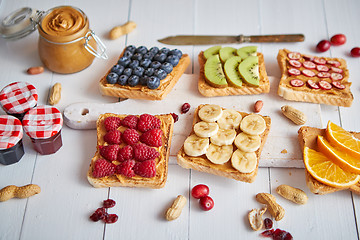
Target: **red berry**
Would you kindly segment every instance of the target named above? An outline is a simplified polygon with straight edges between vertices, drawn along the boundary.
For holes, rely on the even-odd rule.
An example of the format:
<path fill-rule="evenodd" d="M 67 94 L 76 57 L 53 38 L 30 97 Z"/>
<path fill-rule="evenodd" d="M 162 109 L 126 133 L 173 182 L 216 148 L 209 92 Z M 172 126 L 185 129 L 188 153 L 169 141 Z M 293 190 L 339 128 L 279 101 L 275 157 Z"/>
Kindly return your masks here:
<path fill-rule="evenodd" d="M 106 199 L 108 200 L 104 200 L 103 203 L 103 207 L 106 208 L 111 208 L 115 206 L 116 204 L 116 202 L 115 201 L 111 199 Z"/>
<path fill-rule="evenodd" d="M 120 174 L 125 176 L 131 178 L 135 176 L 134 168 L 135 164 L 135 160 L 127 160 L 116 166 L 116 170 L 115 170 L 117 174 Z"/>
<path fill-rule="evenodd" d="M 316 47 L 317 51 L 321 52 L 325 52 L 325 51 L 329 50 L 329 49 L 331 45 L 331 43 L 327 40 L 323 40 L 319 42 Z"/>
<path fill-rule="evenodd" d="M 346 36 L 343 34 L 337 34 L 333 36 L 332 36 L 330 40 L 331 44 L 336 46 L 345 44 L 346 42 Z"/>
<path fill-rule="evenodd" d="M 94 178 L 99 178 L 113 175 L 115 172 L 115 165 L 112 163 L 104 159 L 99 159 L 95 161 L 94 165 L 94 169 L 92 174 Z"/>
<path fill-rule="evenodd" d="M 147 131 L 156 128 L 160 128 L 161 122 L 157 117 L 147 114 L 142 114 L 140 117 L 139 121 L 137 125 L 137 129 L 142 132 L 146 132 Z"/>
<path fill-rule="evenodd" d="M 155 160 L 148 160 L 141 162 L 137 162 L 134 167 L 134 170 L 135 174 L 139 175 L 139 176 L 147 178 L 151 178 L 156 176 L 156 164 Z"/>
<path fill-rule="evenodd" d="M 124 148 L 119 149 L 117 160 L 121 162 L 132 159 L 134 154 L 133 147 L 131 145 L 127 145 L 123 147 Z"/>
<path fill-rule="evenodd" d="M 273 225 L 273 221 L 269 218 L 266 218 L 265 217 L 264 222 L 265 229 L 271 229 Z"/>
<path fill-rule="evenodd" d="M 158 147 L 162 146 L 162 137 L 163 133 L 161 129 L 152 129 L 148 131 L 143 133 L 140 137 L 140 141 L 152 147 Z"/>
<path fill-rule="evenodd" d="M 111 116 L 112 117 L 108 117 L 104 120 L 104 124 L 106 131 L 109 131 L 117 129 L 121 124 L 121 119 L 117 117 Z"/>
<path fill-rule="evenodd" d="M 118 216 L 115 214 L 107 214 L 103 220 L 104 222 L 109 224 L 110 223 L 114 223 L 118 220 Z"/>
<path fill-rule="evenodd" d="M 190 104 L 188 103 L 184 103 L 181 108 L 181 113 L 183 114 L 187 113 L 190 109 Z"/>
<path fill-rule="evenodd" d="M 142 161 L 154 159 L 158 158 L 160 154 L 159 153 L 155 148 L 150 147 L 143 143 L 138 143 L 134 145 L 133 146 L 134 152 L 134 156 L 135 160 L 140 161 Z"/>
<path fill-rule="evenodd" d="M 104 219 L 107 214 L 105 208 L 98 208 L 90 217 L 91 220 L 95 222 L 100 221 L 98 220 Z"/>
<path fill-rule="evenodd" d="M 350 50 L 352 51 L 350 53 L 352 57 L 360 57 L 360 48 L 358 47 L 356 47 Z"/>
<path fill-rule="evenodd" d="M 118 130 L 112 130 L 108 132 L 107 132 L 104 137 L 104 141 L 108 143 L 109 144 L 120 144 L 121 142 L 121 132 Z"/>
<path fill-rule="evenodd" d="M 209 211 L 210 210 L 214 207 L 214 203 L 213 199 L 209 196 L 203 196 L 205 197 L 201 197 L 199 203 L 200 203 L 200 207 L 205 211 Z"/>
<path fill-rule="evenodd" d="M 99 146 L 100 154 L 102 157 L 109 161 L 113 161 L 117 160 L 118 154 L 119 149 L 120 149 L 119 145 L 107 145 L 105 146 Z"/>
<path fill-rule="evenodd" d="M 172 116 L 174 120 L 174 123 L 178 121 L 179 117 L 178 115 L 174 113 L 170 113 Z"/>
<path fill-rule="evenodd" d="M 269 229 L 271 230 L 267 230 L 261 233 L 260 235 L 264 237 L 272 237 L 273 235 L 274 229 Z"/>
<path fill-rule="evenodd" d="M 133 115 L 129 115 L 127 116 L 121 121 L 121 125 L 125 127 L 132 128 L 130 129 L 135 129 L 138 123 L 139 119 L 137 116 Z"/>
<path fill-rule="evenodd" d="M 199 199 L 202 197 L 210 195 L 209 194 L 209 187 L 203 184 L 199 184 L 199 185 L 194 186 L 191 191 L 191 194 L 194 198 Z"/>
<path fill-rule="evenodd" d="M 138 142 L 139 140 L 139 133 L 134 129 L 127 129 L 123 132 L 122 137 L 123 140 L 126 144 L 131 145 L 132 145 Z"/>

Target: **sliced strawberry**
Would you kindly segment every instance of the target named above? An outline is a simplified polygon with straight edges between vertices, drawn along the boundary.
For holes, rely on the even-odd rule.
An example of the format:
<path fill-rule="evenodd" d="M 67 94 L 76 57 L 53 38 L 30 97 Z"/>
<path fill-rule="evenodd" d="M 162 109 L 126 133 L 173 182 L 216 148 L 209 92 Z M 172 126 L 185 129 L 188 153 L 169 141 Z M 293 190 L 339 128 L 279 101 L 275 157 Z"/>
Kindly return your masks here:
<path fill-rule="evenodd" d="M 307 83 L 308 86 L 313 89 L 319 89 L 320 88 L 318 84 L 312 80 L 308 80 Z"/>
<path fill-rule="evenodd" d="M 335 88 L 341 89 L 345 89 L 347 87 L 344 85 L 340 83 L 342 82 L 334 81 L 333 81 L 332 84 Z"/>
<path fill-rule="evenodd" d="M 343 75 L 339 73 L 331 73 L 331 76 L 330 76 L 333 81 L 338 81 L 343 79 Z"/>
<path fill-rule="evenodd" d="M 320 72 L 316 75 L 320 78 L 330 78 L 331 74 L 328 72 Z"/>
<path fill-rule="evenodd" d="M 335 67 L 331 67 L 331 70 L 334 72 L 339 73 L 343 73 L 343 70 L 339 68 Z"/>
<path fill-rule="evenodd" d="M 327 63 L 335 67 L 338 67 L 342 64 L 340 62 L 333 60 L 328 60 Z"/>
<path fill-rule="evenodd" d="M 315 57 L 313 61 L 317 64 L 324 65 L 325 65 L 327 61 L 323 58 L 321 58 Z"/>
<path fill-rule="evenodd" d="M 289 68 L 288 71 L 289 74 L 292 75 L 296 75 L 296 76 L 301 74 L 301 71 L 295 68 Z"/>
<path fill-rule="evenodd" d="M 308 69 L 315 69 L 316 68 L 316 64 L 311 61 L 305 61 L 304 63 L 303 61 L 303 66 Z"/>
<path fill-rule="evenodd" d="M 308 77 L 314 77 L 316 74 L 312 71 L 307 69 L 303 69 L 305 70 L 302 70 L 302 74 Z"/>
<path fill-rule="evenodd" d="M 302 63 L 296 60 L 289 60 L 289 64 L 294 67 L 299 68 L 300 68 L 302 64 L 300 64 Z"/>
<path fill-rule="evenodd" d="M 300 87 L 304 85 L 304 82 L 302 80 L 298 79 L 293 79 L 290 81 L 290 85 L 294 87 Z"/>
<path fill-rule="evenodd" d="M 310 55 L 308 55 L 304 54 L 303 57 L 305 60 L 312 61 L 314 60 L 314 56 Z"/>
<path fill-rule="evenodd" d="M 318 83 L 321 89 L 326 90 L 330 90 L 332 87 L 332 85 L 328 82 L 323 80 Z"/>
<path fill-rule="evenodd" d="M 289 54 L 287 55 L 289 59 L 297 60 L 301 58 L 301 54 L 297 52 L 289 52 L 291 53 L 287 53 Z"/>
<path fill-rule="evenodd" d="M 317 65 L 316 68 L 319 72 L 328 72 L 329 70 L 330 69 L 326 66 L 324 65 Z"/>

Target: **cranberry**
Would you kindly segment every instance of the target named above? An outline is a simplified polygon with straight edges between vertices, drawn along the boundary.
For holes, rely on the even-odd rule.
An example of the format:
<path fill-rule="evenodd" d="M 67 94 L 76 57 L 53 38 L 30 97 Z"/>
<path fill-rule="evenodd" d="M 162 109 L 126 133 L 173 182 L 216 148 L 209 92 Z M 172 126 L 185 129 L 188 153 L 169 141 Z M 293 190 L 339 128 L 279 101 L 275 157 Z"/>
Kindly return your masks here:
<path fill-rule="evenodd" d="M 100 219 L 99 215 L 98 214 L 94 212 L 90 217 L 91 220 L 95 222 L 99 221 Z"/>
<path fill-rule="evenodd" d="M 177 122 L 179 118 L 179 116 L 178 115 L 174 113 L 170 113 L 172 116 L 174 120 L 174 122 Z"/>
<path fill-rule="evenodd" d="M 99 219 L 103 219 L 105 218 L 107 214 L 105 208 L 98 208 L 90 217 L 91 220 L 96 222 L 97 221 L 101 220 Z"/>
<path fill-rule="evenodd" d="M 200 207 L 205 211 L 207 211 L 211 210 L 214 206 L 214 202 L 212 198 L 208 196 L 203 196 L 205 197 L 201 197 L 199 203 L 200 203 Z"/>
<path fill-rule="evenodd" d="M 272 229 L 268 230 L 267 230 L 261 233 L 261 236 L 266 237 L 272 237 L 273 235 L 274 230 Z"/>
<path fill-rule="evenodd" d="M 190 104 L 188 103 L 184 103 L 181 108 L 181 113 L 183 114 L 187 113 L 190 109 Z"/>
<path fill-rule="evenodd" d="M 333 36 L 332 36 L 330 40 L 331 44 L 336 46 L 345 44 L 346 40 L 346 36 L 343 34 L 337 34 Z"/>
<path fill-rule="evenodd" d="M 209 190 L 208 186 L 207 186 L 203 184 L 201 184 L 194 186 L 192 189 L 191 194 L 194 198 L 199 199 L 202 197 L 207 196 L 209 194 Z"/>
<path fill-rule="evenodd" d="M 316 47 L 317 51 L 321 52 L 325 52 L 325 51 L 329 50 L 329 49 L 331 45 L 331 43 L 327 40 L 323 40 L 319 42 Z"/>
<path fill-rule="evenodd" d="M 114 223 L 118 220 L 118 216 L 115 214 L 109 214 L 105 216 L 104 221 L 106 223 Z"/>
<path fill-rule="evenodd" d="M 266 218 L 265 217 L 264 222 L 265 229 L 271 229 L 273 225 L 273 221 L 269 218 Z"/>
<path fill-rule="evenodd" d="M 111 199 L 106 199 L 108 200 L 104 200 L 103 205 L 104 208 L 111 208 L 115 206 L 116 202 L 115 201 Z"/>
<path fill-rule="evenodd" d="M 358 47 L 356 47 L 352 49 L 350 53 L 352 57 L 360 57 L 360 48 Z"/>

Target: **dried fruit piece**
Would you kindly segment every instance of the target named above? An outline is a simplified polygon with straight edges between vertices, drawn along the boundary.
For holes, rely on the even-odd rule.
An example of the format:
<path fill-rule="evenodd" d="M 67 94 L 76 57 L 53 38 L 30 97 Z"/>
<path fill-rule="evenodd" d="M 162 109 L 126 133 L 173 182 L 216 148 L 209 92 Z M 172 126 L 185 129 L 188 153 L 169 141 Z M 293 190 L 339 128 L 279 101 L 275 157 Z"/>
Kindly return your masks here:
<path fill-rule="evenodd" d="M 181 113 L 183 114 L 187 113 L 190 109 L 190 104 L 188 103 L 184 103 L 181 108 Z"/>
<path fill-rule="evenodd" d="M 110 223 L 114 223 L 118 220 L 118 216 L 115 214 L 107 214 L 103 220 L 104 222 L 110 224 Z"/>
<path fill-rule="evenodd" d="M 116 204 L 116 202 L 112 199 L 106 199 L 108 200 L 104 200 L 103 203 L 103 207 L 106 208 L 111 208 L 115 206 Z"/>
<path fill-rule="evenodd" d="M 264 221 L 264 225 L 265 229 L 271 229 L 273 226 L 273 221 L 269 218 L 265 218 Z"/>

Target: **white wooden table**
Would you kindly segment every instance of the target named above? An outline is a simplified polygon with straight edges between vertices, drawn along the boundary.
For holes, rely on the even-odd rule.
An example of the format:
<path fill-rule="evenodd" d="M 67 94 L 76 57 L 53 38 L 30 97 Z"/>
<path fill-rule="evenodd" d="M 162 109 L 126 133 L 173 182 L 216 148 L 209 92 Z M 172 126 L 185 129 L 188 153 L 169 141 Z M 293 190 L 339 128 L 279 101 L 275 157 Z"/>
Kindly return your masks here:
<path fill-rule="evenodd" d="M 360 131 L 360 104 L 358 100 L 360 96 L 360 60 L 349 56 L 350 49 L 360 45 L 359 16 L 360 0 L 339 1 L 335 0 L 273 1 L 260 0 L 256 1 L 237 0 L 215 1 L 197 0 L 169 1 L 163 0 L 149 1 L 131 0 L 91 1 L 87 0 L 65 1 L 60 0 L 44 1 L 39 0 L 23 1 L 0 0 L 0 19 L 19 7 L 28 6 L 42 11 L 57 6 L 70 4 L 83 10 L 89 17 L 91 27 L 107 46 L 108 60 L 95 60 L 90 67 L 76 74 L 63 75 L 55 74 L 47 70 L 41 75 L 30 76 L 25 73 L 27 67 L 41 65 L 37 47 L 38 32 L 23 39 L 11 42 L 0 38 L 0 89 L 12 81 L 24 81 L 32 83 L 39 91 L 39 104 L 46 104 L 50 87 L 58 81 L 63 85 L 62 98 L 57 107 L 62 110 L 71 103 L 82 102 L 113 103 L 119 99 L 101 96 L 97 86 L 99 80 L 114 63 L 126 44 L 165 47 L 157 39 L 176 34 L 266 34 L 303 33 L 307 37 L 304 43 L 274 43 L 258 44 L 259 50 L 264 54 L 267 72 L 272 78 L 270 93 L 265 95 L 211 98 L 202 97 L 196 90 L 196 76 L 199 71 L 196 54 L 208 47 L 180 46 L 166 46 L 172 48 L 178 48 L 191 56 L 192 64 L 165 100 L 156 102 L 135 100 L 126 100 L 118 113 L 178 113 L 181 120 L 175 124 L 167 184 L 163 189 L 108 188 L 96 189 L 89 184 L 86 178 L 88 167 L 96 147 L 96 130 L 73 130 L 64 125 L 62 133 L 63 146 L 56 154 L 45 156 L 35 153 L 28 137 L 24 137 L 25 154 L 19 163 L 6 166 L 0 164 L 0 188 L 13 184 L 20 186 L 32 183 L 40 185 L 42 190 L 40 194 L 28 199 L 14 199 L 0 203 L 0 239 L 8 240 L 15 239 L 260 239 L 259 233 L 250 229 L 247 217 L 248 210 L 262 206 L 254 200 L 258 192 L 272 192 L 286 211 L 285 218 L 278 222 L 274 221 L 274 228 L 280 228 L 290 232 L 295 239 L 359 239 L 360 198 L 347 190 L 323 196 L 314 195 L 306 187 L 303 168 L 280 168 L 266 167 L 260 168 L 255 182 L 249 184 L 181 168 L 176 162 L 176 153 L 190 130 L 194 108 L 201 103 L 215 103 L 225 107 L 250 112 L 255 101 L 261 98 L 265 103 L 262 114 L 271 116 L 273 123 L 269 138 L 262 154 L 262 161 L 280 161 L 291 159 L 300 161 L 301 153 L 296 139 L 298 127 L 282 117 L 279 112 L 280 106 L 289 103 L 277 96 L 276 91 L 280 72 L 275 58 L 280 47 L 315 55 L 314 47 L 320 40 L 329 38 L 335 33 L 344 33 L 347 37 L 347 44 L 317 55 L 346 58 L 350 72 L 350 79 L 355 100 L 351 108 L 343 108 L 307 103 L 291 103 L 309 115 L 309 126 L 324 127 L 329 119 L 348 130 Z M 279 184 L 286 184 L 303 189 L 310 197 L 307 205 L 296 205 L 282 198 L 274 192 Z M 116 201 L 117 205 L 109 211 L 119 216 L 118 222 L 111 224 L 90 221 L 89 216 L 108 197 Z M 200 182 L 210 186 L 210 194 L 216 206 L 209 212 L 201 211 L 198 204 L 190 195 L 191 188 Z M 188 197 L 188 203 L 179 219 L 168 223 L 164 218 L 164 212 L 178 194 Z M 138 27 L 133 33 L 115 40 L 107 40 L 107 34 L 113 26 L 122 24 L 129 20 L 135 21 Z M 193 106 L 188 114 L 179 115 L 180 107 L 186 101 Z M 288 154 L 280 154 L 281 149 L 288 149 Z"/>

